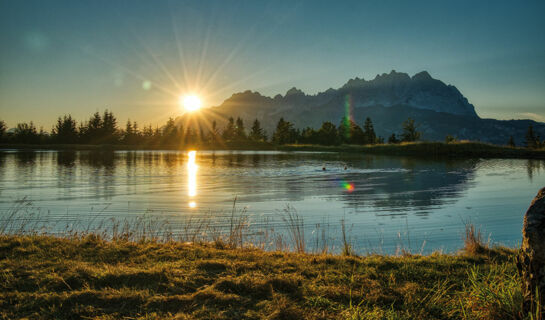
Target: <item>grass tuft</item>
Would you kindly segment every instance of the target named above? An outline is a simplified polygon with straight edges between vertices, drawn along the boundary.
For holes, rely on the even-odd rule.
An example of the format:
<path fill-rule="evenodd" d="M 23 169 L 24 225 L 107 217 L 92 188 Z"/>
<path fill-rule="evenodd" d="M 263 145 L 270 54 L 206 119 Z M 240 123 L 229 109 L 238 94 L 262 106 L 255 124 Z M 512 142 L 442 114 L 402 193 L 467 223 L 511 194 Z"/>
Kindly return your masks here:
<path fill-rule="evenodd" d="M 476 229 L 474 225 L 469 222 L 465 224 L 465 234 L 463 239 L 464 241 L 464 246 L 463 250 L 467 253 L 476 255 L 485 253 L 489 251 L 489 245 L 483 242 L 482 238 L 481 229 Z"/>

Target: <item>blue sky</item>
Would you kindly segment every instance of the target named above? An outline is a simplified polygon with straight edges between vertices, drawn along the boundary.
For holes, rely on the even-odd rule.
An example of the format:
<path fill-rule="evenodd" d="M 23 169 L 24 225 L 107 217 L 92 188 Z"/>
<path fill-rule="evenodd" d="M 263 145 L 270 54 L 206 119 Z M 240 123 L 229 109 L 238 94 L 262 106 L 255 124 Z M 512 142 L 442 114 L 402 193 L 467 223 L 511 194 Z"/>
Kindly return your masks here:
<path fill-rule="evenodd" d="M 412 74 L 425 69 L 434 77 L 456 86 L 475 106 L 479 116 L 504 119 L 531 118 L 545 122 L 545 1 L 353 1 L 141 1 L 22 1 L 1 0 L 0 5 L 0 115 L 12 127 L 18 122 L 31 120 L 49 130 L 58 115 L 69 113 L 82 121 L 95 111 L 112 110 L 123 124 L 128 117 L 143 124 L 162 124 L 168 117 L 179 115 L 178 96 L 190 91 L 202 95 L 205 105 L 218 105 L 233 93 L 249 89 L 273 96 L 295 86 L 310 94 L 340 86 L 355 76 L 371 79 L 377 74 L 394 70 Z"/>

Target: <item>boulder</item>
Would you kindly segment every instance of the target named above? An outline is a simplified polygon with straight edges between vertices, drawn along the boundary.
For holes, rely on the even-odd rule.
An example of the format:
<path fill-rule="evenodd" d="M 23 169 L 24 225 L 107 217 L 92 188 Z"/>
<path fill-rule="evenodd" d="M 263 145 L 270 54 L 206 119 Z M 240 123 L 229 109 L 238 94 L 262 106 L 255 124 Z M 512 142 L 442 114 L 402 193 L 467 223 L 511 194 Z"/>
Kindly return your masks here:
<path fill-rule="evenodd" d="M 524 217 L 523 232 L 523 241 L 521 251 L 517 259 L 517 266 L 522 279 L 522 287 L 524 299 L 524 312 L 533 314 L 545 312 L 545 188 L 542 188 L 533 200 Z M 539 304 L 541 310 L 537 310 Z"/>

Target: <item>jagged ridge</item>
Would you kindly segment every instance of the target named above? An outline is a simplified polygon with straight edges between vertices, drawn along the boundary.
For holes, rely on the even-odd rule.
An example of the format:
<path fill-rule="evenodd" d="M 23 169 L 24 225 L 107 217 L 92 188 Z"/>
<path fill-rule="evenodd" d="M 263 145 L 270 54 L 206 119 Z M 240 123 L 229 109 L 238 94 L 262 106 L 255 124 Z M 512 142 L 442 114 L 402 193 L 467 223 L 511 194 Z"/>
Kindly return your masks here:
<path fill-rule="evenodd" d="M 529 123 L 533 123 L 538 134 L 545 135 L 545 125 L 529 120 L 521 120 L 503 121 L 479 118 L 474 108 L 456 87 L 435 79 L 425 70 L 412 76 L 393 70 L 389 73 L 384 73 L 371 80 L 356 77 L 347 81 L 344 85 L 337 89 L 330 88 L 315 95 L 307 95 L 301 90 L 294 87 L 288 90 L 284 95 L 278 94 L 273 98 L 262 95 L 258 92 L 247 91 L 234 94 L 219 106 L 210 108 L 205 112 L 208 123 L 215 119 L 221 128 L 228 117 L 241 117 L 247 124 L 257 118 L 268 132 L 272 133 L 279 118 L 283 117 L 301 128 L 308 126 L 319 127 L 323 121 L 330 121 L 337 124 L 346 113 L 347 102 L 355 121 L 361 125 L 365 117 L 371 116 L 378 133 L 384 136 L 400 131 L 402 121 L 409 117 L 414 118 L 420 125 L 424 140 L 443 140 L 446 134 L 457 136 L 461 139 L 479 140 L 501 144 L 505 144 L 511 134 L 520 145 L 524 138 L 524 132 Z"/>

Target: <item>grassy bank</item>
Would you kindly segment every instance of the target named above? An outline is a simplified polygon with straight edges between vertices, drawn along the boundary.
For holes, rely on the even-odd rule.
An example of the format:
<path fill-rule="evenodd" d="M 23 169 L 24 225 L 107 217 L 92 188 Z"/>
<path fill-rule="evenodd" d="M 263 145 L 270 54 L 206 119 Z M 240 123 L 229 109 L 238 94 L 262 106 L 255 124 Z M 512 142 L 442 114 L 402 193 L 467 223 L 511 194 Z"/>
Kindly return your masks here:
<path fill-rule="evenodd" d="M 158 150 L 185 150 L 189 149 L 206 150 L 269 150 L 292 151 L 318 151 L 376 154 L 404 156 L 431 157 L 485 158 L 510 158 L 533 159 L 545 159 L 545 149 L 538 150 L 523 148 L 517 148 L 474 142 L 457 142 L 453 143 L 431 142 L 425 142 L 394 144 L 368 145 L 342 145 L 338 146 L 304 145 L 299 144 L 278 146 L 269 143 L 257 142 L 231 143 L 219 145 L 198 145 L 181 147 L 176 145 L 166 146 L 138 145 L 82 145 L 72 144 L 36 145 L 14 144 L 0 144 L 0 149 L 37 150 Z"/>
<path fill-rule="evenodd" d="M 364 257 L 263 251 L 258 249 L 230 249 L 220 244 L 142 241 L 107 241 L 95 236 L 63 238 L 48 236 L 1 235 L 0 243 L 0 318 L 9 319 L 21 318 L 126 319 L 194 319 L 492 319 L 519 319 L 521 296 L 514 259 L 515 251 L 504 248 L 490 249 L 468 245 L 468 252 L 452 255 L 445 254 L 388 256 L 373 255 Z"/>
<path fill-rule="evenodd" d="M 360 153 L 402 156 L 431 157 L 483 158 L 510 158 L 533 159 L 545 159 L 545 149 L 538 150 L 523 148 L 516 148 L 476 142 L 457 142 L 453 143 L 431 142 L 417 142 L 414 143 L 367 145 L 318 146 L 316 145 L 289 145 L 281 146 L 277 149 L 287 151 L 321 151 L 344 152 L 356 152 Z"/>

